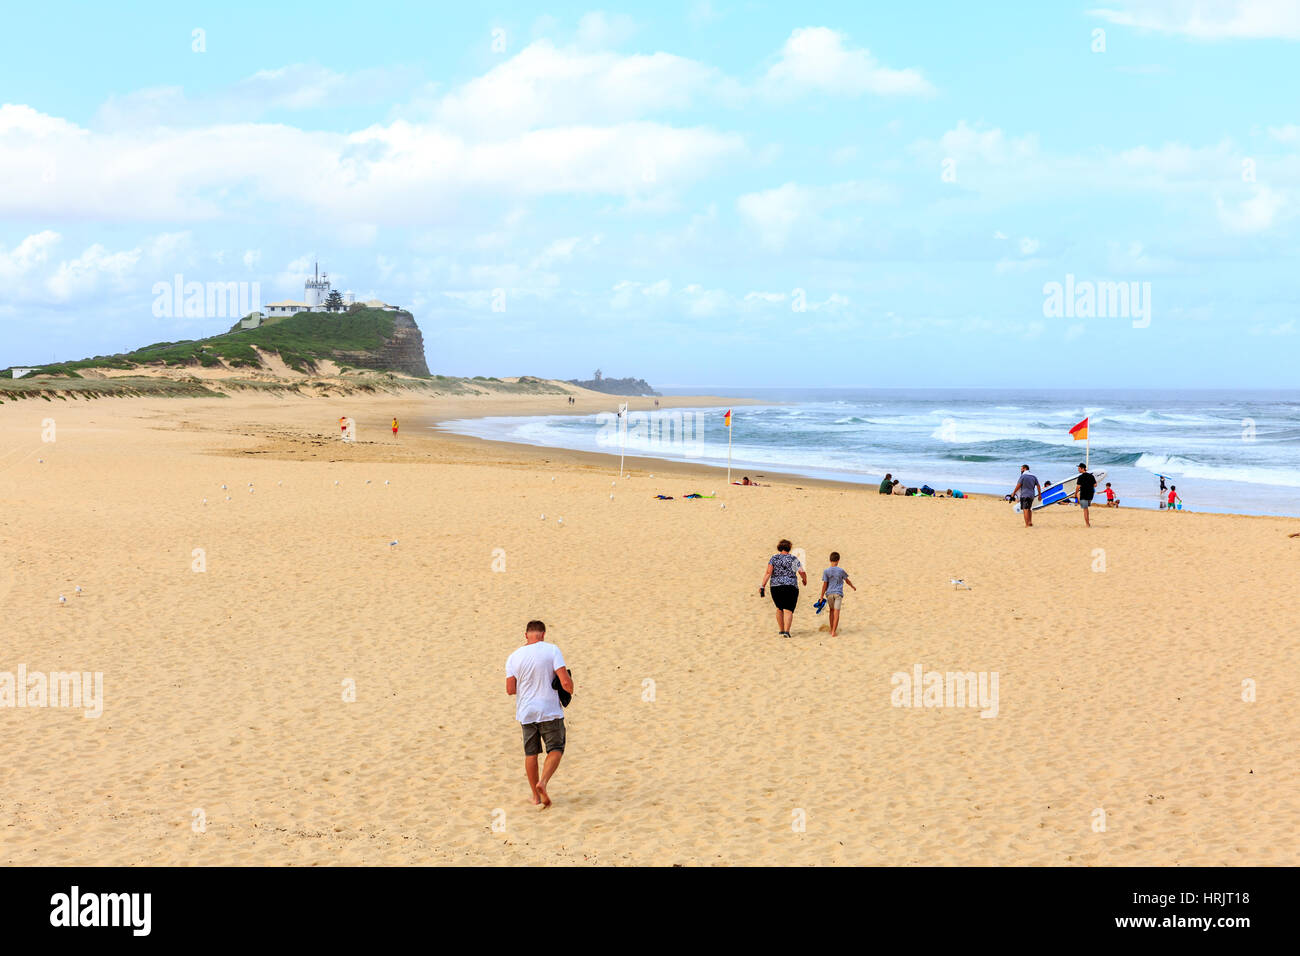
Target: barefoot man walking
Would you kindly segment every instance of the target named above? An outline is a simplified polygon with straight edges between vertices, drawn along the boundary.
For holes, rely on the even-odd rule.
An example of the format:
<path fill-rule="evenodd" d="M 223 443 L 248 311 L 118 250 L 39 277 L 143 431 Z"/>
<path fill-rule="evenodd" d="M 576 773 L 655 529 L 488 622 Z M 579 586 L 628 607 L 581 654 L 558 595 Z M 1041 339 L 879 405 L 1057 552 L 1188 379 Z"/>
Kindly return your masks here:
<path fill-rule="evenodd" d="M 546 629 L 543 622 L 534 619 L 526 625 L 526 643 L 511 654 L 506 663 L 506 694 L 517 696 L 516 718 L 522 727 L 525 757 L 525 768 L 531 791 L 531 802 L 545 809 L 552 805 L 546 789 L 563 755 L 566 734 L 560 697 L 553 684 L 557 677 L 565 693 L 573 694 L 574 685 L 559 647 L 545 640 Z M 538 758 L 545 743 L 546 758 L 539 777 Z"/>

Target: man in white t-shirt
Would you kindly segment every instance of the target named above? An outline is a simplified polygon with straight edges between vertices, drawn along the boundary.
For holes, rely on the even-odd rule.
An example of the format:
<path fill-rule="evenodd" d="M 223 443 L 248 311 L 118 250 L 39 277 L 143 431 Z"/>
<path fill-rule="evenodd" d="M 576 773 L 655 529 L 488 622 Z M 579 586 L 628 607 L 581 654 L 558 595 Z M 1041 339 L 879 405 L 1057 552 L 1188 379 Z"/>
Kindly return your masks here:
<path fill-rule="evenodd" d="M 557 677 L 565 694 L 572 694 L 574 685 L 559 647 L 545 641 L 546 628 L 543 622 L 533 619 L 526 627 L 526 643 L 511 654 L 506 661 L 506 693 L 517 696 L 516 717 L 522 727 L 525 756 L 525 768 L 530 787 L 532 803 L 547 808 L 552 804 L 546 788 L 563 755 L 566 734 L 560 697 L 553 684 Z M 546 759 L 539 776 L 538 758 L 545 743 Z"/>

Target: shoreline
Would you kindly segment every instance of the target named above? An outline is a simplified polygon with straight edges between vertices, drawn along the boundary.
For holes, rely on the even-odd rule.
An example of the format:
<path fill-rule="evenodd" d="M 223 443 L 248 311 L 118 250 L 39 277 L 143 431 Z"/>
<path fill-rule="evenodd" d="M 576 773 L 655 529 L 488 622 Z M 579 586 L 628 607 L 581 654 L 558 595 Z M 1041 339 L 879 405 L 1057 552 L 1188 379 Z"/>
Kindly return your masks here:
<path fill-rule="evenodd" d="M 592 466 L 605 459 L 618 459 L 618 453 L 568 448 L 563 446 L 470 435 L 445 428 L 449 422 L 495 417 L 550 417 L 554 415 L 582 416 L 592 412 L 575 410 L 567 412 L 545 412 L 532 416 L 500 416 L 491 412 L 440 418 L 428 425 L 440 435 L 458 440 L 519 450 L 529 449 L 555 456 L 564 455 Z M 778 466 L 741 463 L 732 466 L 733 476 L 748 473 L 770 483 L 792 484 L 797 481 L 807 485 L 878 494 L 879 479 L 868 478 L 862 481 L 813 475 L 800 470 L 775 470 Z M 726 466 L 673 458 L 627 454 L 626 463 L 637 463 L 639 471 L 650 471 L 658 464 L 660 473 L 673 469 L 704 475 L 719 471 L 725 484 Z M 716 396 L 673 396 L 684 400 L 674 406 L 724 407 L 728 405 L 777 405 L 786 403 L 720 398 Z M 1297 514 L 1247 513 L 1197 508 L 1178 511 L 1182 517 L 1198 514 L 1225 517 L 1276 520 L 1299 519 Z M 1107 509 L 1099 493 L 1093 508 L 1103 511 L 1131 510 L 1165 515 L 1165 509 L 1134 504 L 1125 505 L 1122 497 L 1119 508 Z M 966 498 L 989 500 L 1009 505 L 1000 494 L 989 491 L 967 491 L 961 488 Z M 1135 500 L 1159 503 L 1159 494 Z M 631 409 L 631 411 L 657 410 L 651 409 Z"/>

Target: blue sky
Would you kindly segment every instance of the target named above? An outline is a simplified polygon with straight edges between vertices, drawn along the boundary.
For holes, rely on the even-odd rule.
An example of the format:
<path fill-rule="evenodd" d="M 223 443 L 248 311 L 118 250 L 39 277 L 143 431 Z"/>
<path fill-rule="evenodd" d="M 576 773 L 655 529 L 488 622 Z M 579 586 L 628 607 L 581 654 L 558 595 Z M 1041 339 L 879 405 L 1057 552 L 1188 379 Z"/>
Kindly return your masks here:
<path fill-rule="evenodd" d="M 1299 332 L 1296 285 L 1300 196 L 1300 5 L 1282 0 L 1098 0 L 1092 3 L 772 4 L 713 1 L 595 8 L 588 4 L 512 5 L 308 4 L 132 5 L 126 13 L 90 5 L 34 5 L 6 12 L 0 68 L 0 367 L 75 358 L 226 330 L 227 316 L 155 317 L 154 285 L 172 280 L 259 283 L 262 302 L 302 297 L 302 281 L 317 258 L 342 288 L 411 308 L 424 331 L 430 367 L 443 374 L 639 375 L 659 384 L 1114 387 L 1295 386 Z M 1048 315 L 1045 285 L 1129 282 L 1149 291 L 1150 317 Z"/>

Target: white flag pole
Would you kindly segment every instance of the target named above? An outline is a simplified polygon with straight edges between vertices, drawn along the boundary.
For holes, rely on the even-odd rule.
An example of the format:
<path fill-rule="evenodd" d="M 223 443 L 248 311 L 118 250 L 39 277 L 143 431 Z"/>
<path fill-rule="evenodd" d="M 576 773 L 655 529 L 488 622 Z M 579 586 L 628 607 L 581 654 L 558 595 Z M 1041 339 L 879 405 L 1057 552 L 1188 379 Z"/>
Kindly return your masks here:
<path fill-rule="evenodd" d="M 731 467 L 732 445 L 732 437 L 734 425 L 730 417 L 731 413 L 729 410 L 728 415 L 728 457 L 727 480 L 729 486 L 731 482 Z"/>
<path fill-rule="evenodd" d="M 627 415 L 628 407 L 627 403 L 621 403 L 619 408 L 620 430 L 620 461 L 619 478 L 622 479 L 624 473 L 623 469 L 624 463 L 625 449 L 627 426 Z"/>

